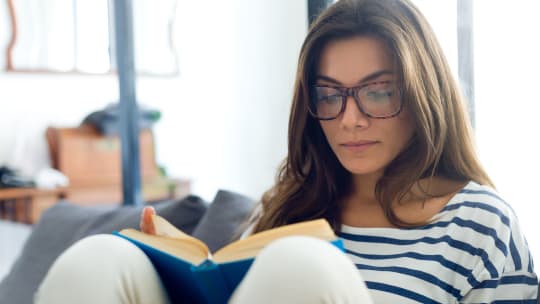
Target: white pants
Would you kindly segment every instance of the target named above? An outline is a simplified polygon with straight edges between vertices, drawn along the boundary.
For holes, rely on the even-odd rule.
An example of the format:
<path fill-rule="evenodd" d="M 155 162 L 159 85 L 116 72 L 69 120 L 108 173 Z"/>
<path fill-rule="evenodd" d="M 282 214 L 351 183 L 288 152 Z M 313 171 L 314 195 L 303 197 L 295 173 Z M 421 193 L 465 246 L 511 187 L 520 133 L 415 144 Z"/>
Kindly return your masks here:
<path fill-rule="evenodd" d="M 276 241 L 267 246 L 258 256 L 242 282 L 235 291 L 229 302 L 233 304 L 254 303 L 297 303 L 372 303 L 367 289 L 354 264 L 341 252 L 329 243 L 309 237 L 288 237 Z M 151 263 L 142 251 L 126 240 L 112 235 L 97 235 L 83 239 L 75 244 L 60 256 L 52 266 L 35 296 L 35 304 L 91 303 L 157 303 L 170 303 L 158 276 Z"/>

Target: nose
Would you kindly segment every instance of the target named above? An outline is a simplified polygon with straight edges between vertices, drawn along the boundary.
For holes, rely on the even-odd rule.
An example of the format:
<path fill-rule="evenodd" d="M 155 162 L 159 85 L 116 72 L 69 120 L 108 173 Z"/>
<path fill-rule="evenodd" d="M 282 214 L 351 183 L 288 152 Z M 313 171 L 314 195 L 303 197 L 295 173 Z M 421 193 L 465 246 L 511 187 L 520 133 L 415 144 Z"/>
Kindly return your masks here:
<path fill-rule="evenodd" d="M 341 118 L 341 124 L 344 129 L 351 129 L 365 127 L 369 126 L 370 120 L 368 116 L 362 112 L 356 102 L 352 96 L 348 96 L 346 100 L 346 104 L 345 109 Z"/>

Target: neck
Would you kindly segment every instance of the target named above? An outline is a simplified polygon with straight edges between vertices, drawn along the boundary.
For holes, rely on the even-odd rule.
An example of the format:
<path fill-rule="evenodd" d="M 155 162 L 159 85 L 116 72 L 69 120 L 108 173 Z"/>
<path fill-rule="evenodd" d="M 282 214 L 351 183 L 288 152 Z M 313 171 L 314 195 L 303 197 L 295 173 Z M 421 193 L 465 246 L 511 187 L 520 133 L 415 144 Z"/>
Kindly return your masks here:
<path fill-rule="evenodd" d="M 404 197 L 404 201 L 408 201 L 425 200 L 434 197 L 443 196 L 458 190 L 464 186 L 464 182 L 454 181 L 439 177 L 430 177 L 419 180 L 413 184 L 410 190 Z M 353 178 L 352 192 L 349 198 L 353 201 L 367 204 L 378 203 L 375 193 L 376 185 L 382 174 L 372 174 L 370 175 L 354 175 Z"/>
<path fill-rule="evenodd" d="M 406 223 L 410 223 L 414 225 L 427 223 L 433 216 L 440 212 L 457 191 L 466 185 L 466 181 L 454 181 L 438 177 L 418 180 L 406 194 L 403 200 L 391 202 L 391 207 L 397 217 Z M 396 224 L 389 221 L 382 206 L 375 196 L 375 186 L 379 178 L 370 178 L 355 176 L 353 179 L 353 191 L 350 196 L 345 198 L 344 205 L 341 215 L 342 223 L 352 226 L 359 227 L 396 227 Z"/>
<path fill-rule="evenodd" d="M 374 203 L 378 203 L 375 195 L 375 191 L 376 185 L 378 181 L 382 175 L 382 173 L 375 173 L 368 175 L 353 175 L 353 181 L 351 197 L 354 201 L 363 202 L 367 204 Z"/>

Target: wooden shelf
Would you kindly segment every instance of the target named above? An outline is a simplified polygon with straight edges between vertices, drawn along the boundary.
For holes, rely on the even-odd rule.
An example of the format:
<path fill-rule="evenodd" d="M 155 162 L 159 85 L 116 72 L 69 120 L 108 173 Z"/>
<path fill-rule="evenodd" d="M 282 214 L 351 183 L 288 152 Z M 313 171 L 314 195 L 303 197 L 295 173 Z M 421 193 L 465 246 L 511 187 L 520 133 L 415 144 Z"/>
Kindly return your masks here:
<path fill-rule="evenodd" d="M 57 203 L 59 200 L 63 199 L 72 203 L 82 205 L 101 205 L 105 204 L 114 205 L 120 205 L 122 201 L 122 193 L 121 184 L 99 184 L 97 185 L 81 185 L 77 186 L 60 188 L 52 190 L 46 190 L 31 188 L 16 188 L 0 189 L 0 219 L 4 219 L 14 221 L 32 224 L 38 221 L 43 211 Z M 185 180 L 160 178 L 150 181 L 143 182 L 143 197 L 145 202 L 150 203 L 170 199 L 178 199 L 187 196 L 190 192 L 190 180 Z"/>
<path fill-rule="evenodd" d="M 56 203 L 61 198 L 63 193 L 60 189 L 48 190 L 44 190 L 32 188 L 10 188 L 6 189 L 0 189 L 0 219 L 4 219 L 31 224 L 37 221 L 43 211 Z"/>

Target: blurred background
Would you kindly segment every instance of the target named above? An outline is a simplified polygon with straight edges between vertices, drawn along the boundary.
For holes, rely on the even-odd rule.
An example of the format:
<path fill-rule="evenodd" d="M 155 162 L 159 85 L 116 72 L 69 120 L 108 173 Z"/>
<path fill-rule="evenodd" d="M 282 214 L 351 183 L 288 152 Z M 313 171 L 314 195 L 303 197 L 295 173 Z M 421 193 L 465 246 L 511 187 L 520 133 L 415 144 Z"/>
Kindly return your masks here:
<path fill-rule="evenodd" d="M 195 1 L 180 0 L 156 1 L 134 0 L 134 40 L 137 102 L 158 113 L 151 126 L 152 146 L 149 157 L 155 161 L 152 174 L 163 176 L 176 187 L 210 200 L 219 188 L 233 190 L 256 199 L 273 184 L 276 171 L 286 152 L 288 114 L 299 49 L 308 27 L 310 0 L 217 0 Z M 0 164 L 14 170 L 22 177 L 32 177 L 54 164 L 45 133 L 48 128 L 77 128 L 90 113 L 103 109 L 119 100 L 118 78 L 115 71 L 112 25 L 107 1 L 59 0 L 1 0 L 0 8 Z M 540 26 L 540 1 L 413 0 L 433 26 L 456 76 L 459 80 L 469 101 L 481 160 L 494 180 L 503 198 L 512 205 L 528 238 L 533 255 L 540 261 L 540 239 L 535 231 L 539 231 L 540 197 L 537 192 L 540 170 L 537 115 L 540 111 L 540 98 L 534 94 L 540 78 L 540 39 L 535 33 Z M 15 10 L 17 18 L 17 43 L 13 46 L 13 24 L 9 9 Z M 102 193 L 97 187 L 90 195 Z"/>

